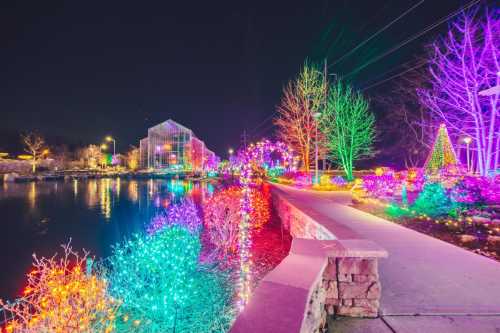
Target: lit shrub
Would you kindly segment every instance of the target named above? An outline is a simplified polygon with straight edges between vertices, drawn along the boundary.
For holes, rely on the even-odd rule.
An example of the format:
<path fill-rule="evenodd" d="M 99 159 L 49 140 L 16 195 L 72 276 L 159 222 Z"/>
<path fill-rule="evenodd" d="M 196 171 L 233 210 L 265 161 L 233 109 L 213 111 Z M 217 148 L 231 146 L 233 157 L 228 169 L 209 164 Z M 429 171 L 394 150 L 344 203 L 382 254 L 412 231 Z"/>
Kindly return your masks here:
<path fill-rule="evenodd" d="M 199 216 L 198 210 L 194 202 L 189 199 L 184 199 L 179 203 L 170 205 L 165 212 L 162 212 L 154 216 L 147 228 L 147 232 L 150 234 L 157 232 L 167 226 L 178 225 L 185 227 L 192 233 L 196 233 L 200 231 L 202 224 L 201 218 Z"/>
<path fill-rule="evenodd" d="M 241 188 L 233 186 L 217 192 L 209 199 L 204 203 L 204 223 L 208 233 L 211 243 L 215 245 L 220 254 L 224 256 L 236 253 L 238 244 L 238 236 L 241 219 L 241 213 L 242 193 Z M 259 230 L 269 221 L 270 215 L 270 210 L 269 195 L 264 186 L 263 189 L 251 188 L 250 193 L 251 208 L 250 215 L 250 227 L 254 230 Z"/>
<path fill-rule="evenodd" d="M 72 250 L 69 245 L 65 245 L 63 257 L 43 258 L 39 259 L 34 255 L 33 269 L 28 275 L 28 284 L 24 291 L 23 298 L 11 303 L 4 303 L 0 300 L 0 306 L 13 317 L 5 326 L 6 332 L 21 332 L 25 333 L 46 332 L 113 332 L 115 327 L 115 315 L 121 303 L 109 295 L 108 281 L 104 279 L 92 271 L 91 260 L 86 253 L 82 256 Z"/>
<path fill-rule="evenodd" d="M 375 175 L 369 175 L 362 177 L 362 184 L 363 188 L 368 194 L 372 196 L 379 197 L 388 195 L 392 195 L 397 187 L 401 185 L 400 181 L 393 176 L 395 175 L 391 173 L 389 174 L 383 174 L 379 176 Z"/>
<path fill-rule="evenodd" d="M 424 187 L 411 207 L 411 210 L 415 211 L 418 214 L 424 214 L 430 217 L 434 217 L 443 216 L 451 214 L 455 212 L 456 205 L 447 194 L 446 191 L 440 183 L 427 183 Z"/>
<path fill-rule="evenodd" d="M 163 228 L 152 235 L 135 235 L 132 239 L 122 242 L 114 247 L 112 256 L 107 260 L 105 268 L 110 284 L 110 291 L 113 296 L 122 300 L 119 317 L 116 323 L 118 332 L 211 332 L 224 329 L 228 327 L 232 317 L 231 303 L 232 289 L 227 276 L 219 271 L 211 270 L 197 263 L 201 248 L 199 236 L 178 225 L 171 225 Z"/>

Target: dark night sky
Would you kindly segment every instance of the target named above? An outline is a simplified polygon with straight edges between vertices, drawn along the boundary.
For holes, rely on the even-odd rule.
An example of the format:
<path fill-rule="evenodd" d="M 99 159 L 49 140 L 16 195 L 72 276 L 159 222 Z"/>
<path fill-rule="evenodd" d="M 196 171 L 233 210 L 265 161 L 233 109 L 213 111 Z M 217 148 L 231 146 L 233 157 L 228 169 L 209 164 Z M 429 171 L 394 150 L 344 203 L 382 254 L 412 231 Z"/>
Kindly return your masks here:
<path fill-rule="evenodd" d="M 317 60 L 327 56 L 331 63 L 419 0 L 353 1 L 233 1 L 224 3 L 220 1 L 157 1 L 3 1 L 0 8 L 0 131 L 4 137 L 3 144 L 20 131 L 35 129 L 47 136 L 66 138 L 68 142 L 99 143 L 107 133 L 116 137 L 119 149 L 123 150 L 145 135 L 148 127 L 171 118 L 190 128 L 221 156 L 229 146 L 237 146 L 244 128 L 256 137 L 273 133 L 269 121 L 253 130 L 273 113 L 279 101 L 283 85 L 295 75 L 306 57 Z M 467 2 L 454 0 L 426 0 L 421 6 L 360 50 L 329 70 L 343 74 L 348 73 L 368 59 L 381 53 Z M 423 52 L 425 42 L 444 29 L 444 25 L 371 66 L 353 78 L 354 85 L 363 86 L 389 69 L 412 59 Z M 383 86 L 376 90 L 383 92 Z"/>

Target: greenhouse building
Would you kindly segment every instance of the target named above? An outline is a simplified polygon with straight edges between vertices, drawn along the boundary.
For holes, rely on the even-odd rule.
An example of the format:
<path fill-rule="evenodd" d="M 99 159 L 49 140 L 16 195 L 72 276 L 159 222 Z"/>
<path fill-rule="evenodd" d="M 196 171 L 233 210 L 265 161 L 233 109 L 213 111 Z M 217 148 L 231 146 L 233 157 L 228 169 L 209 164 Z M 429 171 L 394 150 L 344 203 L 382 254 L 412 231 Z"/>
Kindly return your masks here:
<path fill-rule="evenodd" d="M 204 142 L 195 136 L 191 130 L 170 119 L 166 121 L 148 129 L 148 133 L 147 137 L 140 140 L 140 151 L 141 167 L 151 169 L 165 169 L 168 171 L 175 171 L 179 172 L 186 171 L 201 172 L 213 169 L 217 163 L 217 158 L 215 154 L 207 148 Z"/>

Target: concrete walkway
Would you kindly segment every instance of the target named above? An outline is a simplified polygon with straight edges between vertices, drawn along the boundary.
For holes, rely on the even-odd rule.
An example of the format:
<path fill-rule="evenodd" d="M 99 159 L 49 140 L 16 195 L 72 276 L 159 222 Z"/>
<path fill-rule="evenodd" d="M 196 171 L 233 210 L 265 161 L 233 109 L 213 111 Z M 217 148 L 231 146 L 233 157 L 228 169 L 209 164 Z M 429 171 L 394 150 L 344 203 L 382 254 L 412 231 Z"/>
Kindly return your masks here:
<path fill-rule="evenodd" d="M 349 192 L 320 192 L 296 189 L 281 185 L 275 185 L 275 189 L 281 192 L 299 208 L 314 214 L 317 221 L 319 216 L 327 228 L 332 227 L 334 232 L 335 225 L 349 228 L 356 234 L 377 243 L 389 252 L 389 258 L 380 260 L 379 272 L 382 285 L 381 318 L 377 320 L 360 320 L 348 319 L 334 322 L 334 332 L 423 332 L 427 333 L 440 332 L 489 332 L 500 333 L 500 263 L 399 225 L 348 206 L 351 200 Z"/>

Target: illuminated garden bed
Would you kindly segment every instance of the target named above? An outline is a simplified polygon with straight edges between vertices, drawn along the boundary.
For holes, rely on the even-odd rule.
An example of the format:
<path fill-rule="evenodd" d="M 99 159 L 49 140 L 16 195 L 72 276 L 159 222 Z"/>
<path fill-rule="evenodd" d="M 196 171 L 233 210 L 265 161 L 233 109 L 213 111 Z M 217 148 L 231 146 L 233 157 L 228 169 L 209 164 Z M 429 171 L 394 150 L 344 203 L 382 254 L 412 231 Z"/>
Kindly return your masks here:
<path fill-rule="evenodd" d="M 203 199 L 193 196 L 169 202 L 160 199 L 159 203 L 166 203 L 150 222 L 145 224 L 145 231 L 114 245 L 111 256 L 104 259 L 94 258 L 89 252 L 73 250 L 70 245 L 65 245 L 59 255 L 51 258 L 36 258 L 22 295 L 13 302 L 0 302 L 3 318 L 1 325 L 7 332 L 170 332 L 227 332 L 237 314 L 241 300 L 240 280 L 242 267 L 247 269 L 249 292 L 255 288 L 261 278 L 278 264 L 289 252 L 291 237 L 281 229 L 279 222 L 272 214 L 268 190 L 264 187 L 251 186 L 250 215 L 253 221 L 249 231 L 249 261 L 242 266 L 239 245 L 240 226 L 240 205 L 243 190 L 237 185 L 219 186 L 214 192 Z"/>
<path fill-rule="evenodd" d="M 395 222 L 415 230 L 468 249 L 477 253 L 500 261 L 500 177 L 485 177 L 460 174 L 452 174 L 428 176 L 420 169 L 414 169 L 409 171 L 395 172 L 390 170 L 380 171 L 376 174 L 364 177 L 358 188 L 353 190 L 354 198 L 354 207 Z"/>

